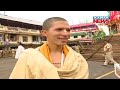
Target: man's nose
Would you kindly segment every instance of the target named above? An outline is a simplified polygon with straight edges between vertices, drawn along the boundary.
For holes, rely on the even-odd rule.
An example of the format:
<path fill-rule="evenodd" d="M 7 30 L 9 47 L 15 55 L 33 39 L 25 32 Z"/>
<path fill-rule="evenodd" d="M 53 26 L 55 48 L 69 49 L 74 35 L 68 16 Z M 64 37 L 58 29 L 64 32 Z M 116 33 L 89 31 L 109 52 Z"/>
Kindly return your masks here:
<path fill-rule="evenodd" d="M 65 30 L 64 28 L 63 32 L 67 32 L 66 28 Z"/>
<path fill-rule="evenodd" d="M 62 36 L 63 35 L 70 35 L 70 32 L 66 30 L 63 30 Z"/>
<path fill-rule="evenodd" d="M 70 31 L 69 31 L 65 29 L 64 28 L 63 33 L 70 33 Z"/>

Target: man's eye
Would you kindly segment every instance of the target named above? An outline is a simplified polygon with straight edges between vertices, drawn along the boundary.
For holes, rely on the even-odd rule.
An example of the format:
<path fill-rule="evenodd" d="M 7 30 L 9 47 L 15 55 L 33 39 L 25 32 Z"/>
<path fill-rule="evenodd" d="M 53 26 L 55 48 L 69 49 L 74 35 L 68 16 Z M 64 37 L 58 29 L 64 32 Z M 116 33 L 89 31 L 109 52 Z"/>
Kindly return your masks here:
<path fill-rule="evenodd" d="M 60 29 L 56 29 L 56 31 L 62 31 L 64 29 L 58 28 Z"/>
<path fill-rule="evenodd" d="M 60 29 L 56 29 L 56 31 L 60 32 L 64 30 L 63 28 L 58 28 Z M 70 32 L 70 29 L 66 29 L 67 32 Z"/>
<path fill-rule="evenodd" d="M 70 32 L 70 29 L 66 29 L 67 32 Z"/>

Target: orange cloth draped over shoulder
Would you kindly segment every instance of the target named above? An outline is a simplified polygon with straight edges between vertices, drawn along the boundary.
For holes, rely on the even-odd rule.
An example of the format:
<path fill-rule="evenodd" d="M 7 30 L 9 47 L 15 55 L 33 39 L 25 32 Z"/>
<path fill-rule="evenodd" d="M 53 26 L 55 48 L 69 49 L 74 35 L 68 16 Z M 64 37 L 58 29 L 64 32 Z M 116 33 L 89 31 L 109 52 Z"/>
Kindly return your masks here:
<path fill-rule="evenodd" d="M 52 61 L 50 57 L 50 50 L 47 44 L 47 42 L 46 42 L 39 48 L 41 49 L 39 49 L 42 54 L 52 63 Z M 70 50 L 68 50 L 66 45 L 63 46 L 63 51 L 65 55 L 66 56 L 69 51 Z"/>

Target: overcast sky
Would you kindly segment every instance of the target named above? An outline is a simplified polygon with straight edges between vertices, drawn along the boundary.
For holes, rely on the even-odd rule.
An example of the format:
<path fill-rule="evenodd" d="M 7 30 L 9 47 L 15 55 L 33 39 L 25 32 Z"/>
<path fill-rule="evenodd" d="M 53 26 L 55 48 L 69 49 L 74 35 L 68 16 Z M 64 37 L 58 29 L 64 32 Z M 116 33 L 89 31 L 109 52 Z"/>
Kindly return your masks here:
<path fill-rule="evenodd" d="M 93 21 L 93 16 L 108 16 L 108 15 L 107 11 L 5 11 L 5 15 L 12 16 L 12 17 L 16 17 L 26 19 L 38 21 L 42 22 L 46 19 L 50 17 L 55 17 L 57 16 L 65 18 L 69 23 L 71 25 L 82 23 L 91 22 Z M 0 14 L 4 14 L 4 11 L 0 11 Z"/>

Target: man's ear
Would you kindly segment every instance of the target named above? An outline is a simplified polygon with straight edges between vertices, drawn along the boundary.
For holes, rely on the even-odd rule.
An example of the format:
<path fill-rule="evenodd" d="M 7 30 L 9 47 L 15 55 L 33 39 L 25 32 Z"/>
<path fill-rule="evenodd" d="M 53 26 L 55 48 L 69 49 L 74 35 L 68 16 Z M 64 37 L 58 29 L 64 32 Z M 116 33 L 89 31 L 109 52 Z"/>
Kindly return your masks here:
<path fill-rule="evenodd" d="M 43 36 L 45 36 L 46 38 L 47 34 L 46 35 L 47 31 L 45 30 L 41 30 L 42 37 Z"/>

